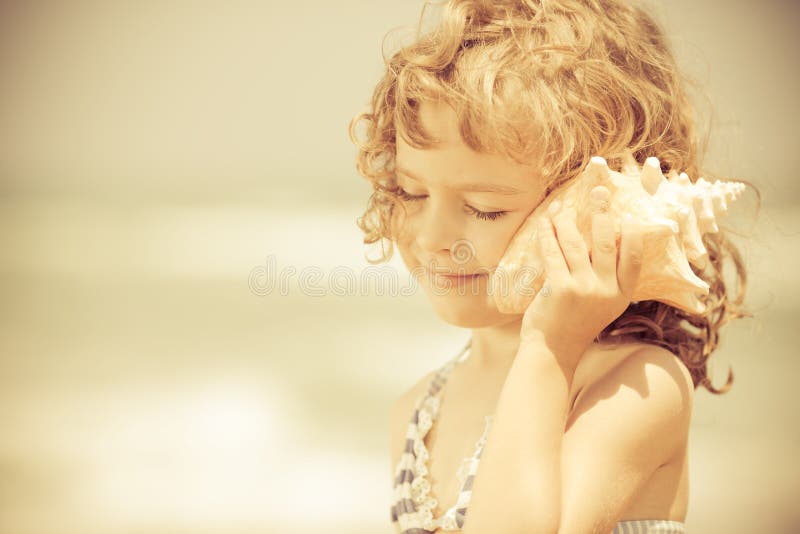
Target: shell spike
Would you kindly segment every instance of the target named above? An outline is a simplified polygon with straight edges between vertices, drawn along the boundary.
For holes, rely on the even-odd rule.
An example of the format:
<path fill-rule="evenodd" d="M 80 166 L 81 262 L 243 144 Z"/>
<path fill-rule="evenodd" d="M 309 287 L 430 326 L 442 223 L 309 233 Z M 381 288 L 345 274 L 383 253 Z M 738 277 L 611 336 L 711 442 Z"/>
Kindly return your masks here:
<path fill-rule="evenodd" d="M 642 185 L 647 192 L 651 195 L 655 195 L 660 185 L 666 182 L 666 180 L 661 172 L 659 159 L 652 157 L 648 157 L 646 160 L 641 173 L 640 178 Z"/>
<path fill-rule="evenodd" d="M 587 165 L 585 172 L 591 183 L 593 185 L 607 184 L 609 180 L 609 174 L 610 170 L 605 159 L 598 156 L 593 156 Z"/>
<path fill-rule="evenodd" d="M 719 188 L 715 188 L 712 192 L 712 198 L 715 212 L 720 213 L 725 213 L 728 209 L 726 200 L 723 191 Z"/>
<path fill-rule="evenodd" d="M 667 175 L 668 180 L 675 182 L 677 181 L 679 176 L 676 170 L 671 168 Z"/>
<path fill-rule="evenodd" d="M 639 174 L 639 166 L 630 148 L 626 147 L 622 154 L 622 167 L 623 173 L 628 175 L 635 174 Z"/>
<path fill-rule="evenodd" d="M 677 216 L 683 241 L 683 247 L 690 262 L 701 269 L 706 269 L 708 258 L 708 254 L 698 230 L 696 218 L 693 209 L 685 206 L 677 210 Z"/>
<path fill-rule="evenodd" d="M 694 208 L 697 215 L 699 229 L 701 233 L 715 233 L 719 231 L 715 220 L 715 215 L 713 207 L 713 201 L 708 191 L 702 191 L 694 200 Z"/>

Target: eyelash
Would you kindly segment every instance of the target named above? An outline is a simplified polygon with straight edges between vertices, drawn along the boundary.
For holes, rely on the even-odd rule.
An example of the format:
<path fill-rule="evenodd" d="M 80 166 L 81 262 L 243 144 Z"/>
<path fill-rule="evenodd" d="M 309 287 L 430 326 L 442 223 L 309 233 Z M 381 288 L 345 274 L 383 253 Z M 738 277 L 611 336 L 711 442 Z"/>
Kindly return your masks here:
<path fill-rule="evenodd" d="M 475 217 L 480 220 L 495 220 L 503 216 L 507 213 L 506 211 L 486 212 L 481 211 L 471 206 L 467 205 L 466 206 Z M 412 195 L 398 186 L 396 192 L 401 199 L 405 201 L 417 201 L 425 199 L 425 195 Z"/>

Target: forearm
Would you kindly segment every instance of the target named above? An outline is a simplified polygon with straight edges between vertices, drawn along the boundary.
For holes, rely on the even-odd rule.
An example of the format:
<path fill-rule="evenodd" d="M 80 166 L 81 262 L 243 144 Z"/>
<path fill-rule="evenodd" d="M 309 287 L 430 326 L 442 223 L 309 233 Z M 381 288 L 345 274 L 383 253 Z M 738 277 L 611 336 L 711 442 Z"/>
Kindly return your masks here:
<path fill-rule="evenodd" d="M 473 485 L 473 493 L 464 528 L 465 534 L 492 532 L 500 534 L 525 533 L 549 534 L 557 532 L 561 502 L 561 452 L 564 429 L 568 412 L 569 395 L 574 369 L 560 366 L 553 351 L 543 340 L 526 341 L 520 346 L 498 400 L 494 420 L 481 456 L 481 463 Z"/>

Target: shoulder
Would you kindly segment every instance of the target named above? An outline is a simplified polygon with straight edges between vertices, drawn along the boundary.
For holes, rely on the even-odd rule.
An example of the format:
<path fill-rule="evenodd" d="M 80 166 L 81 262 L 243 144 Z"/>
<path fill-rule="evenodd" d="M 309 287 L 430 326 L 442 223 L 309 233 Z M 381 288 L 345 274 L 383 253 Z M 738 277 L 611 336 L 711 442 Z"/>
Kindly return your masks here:
<path fill-rule="evenodd" d="M 677 355 L 665 348 L 654 344 L 643 343 L 637 345 L 620 363 L 609 380 L 625 381 L 633 387 L 637 384 L 647 387 L 656 394 L 667 395 L 667 399 L 689 412 L 693 400 L 694 386 L 690 371 Z"/>
<path fill-rule="evenodd" d="M 583 417 L 593 419 L 586 415 L 593 411 L 602 412 L 606 415 L 616 414 L 627 426 L 629 433 L 639 433 L 644 437 L 654 433 L 665 438 L 672 451 L 678 450 L 688 434 L 692 408 L 694 388 L 690 372 L 675 354 L 663 347 L 646 343 L 627 344 L 609 351 L 594 351 L 587 355 L 587 359 L 580 385 L 570 413 L 567 428 Z"/>
<path fill-rule="evenodd" d="M 630 354 L 623 362 L 623 366 L 637 368 L 648 367 L 648 377 L 668 383 L 673 382 L 682 391 L 686 392 L 690 401 L 693 396 L 694 384 L 690 371 L 677 355 L 665 348 L 651 344 L 644 344 Z"/>
<path fill-rule="evenodd" d="M 626 378 L 630 379 L 634 375 L 645 376 L 655 380 L 670 380 L 679 384 L 690 392 L 694 391 L 693 380 L 687 367 L 674 353 L 660 346 L 643 342 L 630 342 L 616 345 L 595 344 L 586 351 L 576 368 L 573 380 L 573 400 L 585 391 L 604 381 Z"/>
<path fill-rule="evenodd" d="M 694 387 L 691 374 L 685 364 L 671 350 L 652 344 L 642 344 L 625 357 L 615 369 L 600 382 L 607 381 L 606 386 L 616 384 L 633 389 L 642 398 L 648 398 L 651 408 L 657 410 L 656 414 L 679 425 L 684 424 L 687 428 L 693 402 Z"/>

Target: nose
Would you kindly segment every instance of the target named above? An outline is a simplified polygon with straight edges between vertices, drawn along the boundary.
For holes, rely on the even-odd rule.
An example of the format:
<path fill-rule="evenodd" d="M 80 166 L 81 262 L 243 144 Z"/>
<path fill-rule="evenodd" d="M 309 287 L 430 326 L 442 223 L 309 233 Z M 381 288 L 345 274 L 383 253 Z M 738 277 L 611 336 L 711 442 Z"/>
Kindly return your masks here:
<path fill-rule="evenodd" d="M 415 239 L 419 248 L 431 257 L 436 257 L 444 253 L 448 253 L 454 242 L 458 241 L 463 230 L 458 222 L 458 218 L 448 211 L 446 206 L 429 198 L 425 206 L 414 215 L 414 225 Z"/>

